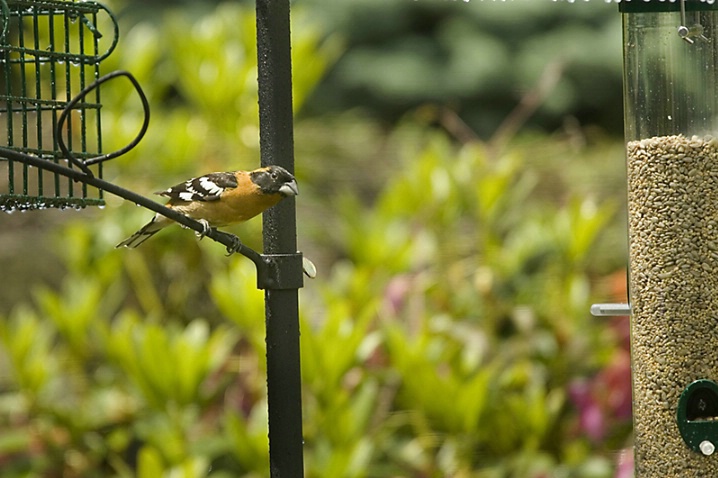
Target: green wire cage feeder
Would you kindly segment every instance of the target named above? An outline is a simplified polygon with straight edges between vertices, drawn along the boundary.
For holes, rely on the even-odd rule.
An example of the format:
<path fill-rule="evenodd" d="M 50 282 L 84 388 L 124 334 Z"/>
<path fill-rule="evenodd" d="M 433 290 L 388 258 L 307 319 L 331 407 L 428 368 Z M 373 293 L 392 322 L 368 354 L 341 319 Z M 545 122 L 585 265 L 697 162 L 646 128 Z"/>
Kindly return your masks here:
<path fill-rule="evenodd" d="M 0 0 L 1 25 L 0 49 L 0 127 L 6 134 L 5 145 L 7 149 L 71 167 L 73 163 L 60 151 L 59 142 L 62 138 L 69 151 L 80 160 L 100 155 L 102 151 L 101 120 L 101 96 L 99 87 L 72 106 L 62 132 L 58 126 L 61 114 L 75 96 L 100 77 L 100 64 L 114 49 L 118 40 L 118 26 L 111 13 L 99 3 L 91 2 L 32 0 Z M 80 208 L 90 205 L 104 205 L 102 191 L 74 181 L 68 177 L 13 160 L 0 152 L 0 210 L 8 211 L 47 208 Z M 93 175 L 101 178 L 101 163 L 93 166 Z"/>

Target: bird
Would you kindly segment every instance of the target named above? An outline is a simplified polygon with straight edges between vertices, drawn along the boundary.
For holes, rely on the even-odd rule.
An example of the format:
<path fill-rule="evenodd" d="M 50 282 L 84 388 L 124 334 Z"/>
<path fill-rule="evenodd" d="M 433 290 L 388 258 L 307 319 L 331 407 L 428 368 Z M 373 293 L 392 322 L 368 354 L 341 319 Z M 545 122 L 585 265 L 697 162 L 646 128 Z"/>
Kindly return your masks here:
<path fill-rule="evenodd" d="M 298 189 L 295 177 L 281 166 L 272 165 L 249 171 L 215 172 L 192 178 L 155 194 L 169 198 L 166 206 L 202 223 L 206 230 L 199 237 L 206 235 L 211 229 L 247 221 L 280 202 L 284 198 L 298 195 Z M 157 213 L 149 222 L 131 236 L 119 243 L 116 247 L 136 248 L 158 232 L 175 223 L 170 219 Z"/>

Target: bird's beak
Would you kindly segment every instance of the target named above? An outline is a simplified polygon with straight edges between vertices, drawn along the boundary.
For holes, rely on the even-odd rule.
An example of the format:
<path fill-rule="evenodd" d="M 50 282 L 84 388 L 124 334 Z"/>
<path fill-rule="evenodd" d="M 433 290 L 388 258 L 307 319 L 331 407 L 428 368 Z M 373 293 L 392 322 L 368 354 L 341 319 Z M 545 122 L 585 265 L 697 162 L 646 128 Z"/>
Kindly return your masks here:
<path fill-rule="evenodd" d="M 284 184 L 279 188 L 279 192 L 284 196 L 295 196 L 299 194 L 297 184 L 295 180 L 290 181 Z"/>

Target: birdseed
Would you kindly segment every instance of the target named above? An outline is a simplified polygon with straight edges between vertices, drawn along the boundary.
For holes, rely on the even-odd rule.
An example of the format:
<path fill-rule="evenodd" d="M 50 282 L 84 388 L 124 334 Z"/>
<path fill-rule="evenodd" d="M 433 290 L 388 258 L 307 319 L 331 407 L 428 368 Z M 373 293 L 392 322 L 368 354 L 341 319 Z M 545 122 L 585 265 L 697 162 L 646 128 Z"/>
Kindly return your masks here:
<path fill-rule="evenodd" d="M 635 466 L 637 478 L 718 476 L 718 453 L 708 457 L 687 448 L 678 430 L 676 419 L 677 404 L 682 391 L 696 379 L 718 380 L 718 140 L 711 137 L 672 135 L 632 141 L 627 144 L 628 197 L 632 323 L 633 392 L 635 446 Z"/>

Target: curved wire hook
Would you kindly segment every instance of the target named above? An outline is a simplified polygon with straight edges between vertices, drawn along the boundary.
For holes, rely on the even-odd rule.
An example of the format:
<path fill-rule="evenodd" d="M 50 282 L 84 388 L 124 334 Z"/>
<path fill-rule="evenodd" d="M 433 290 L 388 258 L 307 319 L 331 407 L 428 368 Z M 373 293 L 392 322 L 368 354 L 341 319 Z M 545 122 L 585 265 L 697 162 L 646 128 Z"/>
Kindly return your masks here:
<path fill-rule="evenodd" d="M 4 46 L 11 51 L 36 56 L 41 63 L 53 60 L 70 63 L 89 64 L 98 64 L 109 56 L 115 49 L 119 41 L 119 25 L 116 17 L 107 7 L 100 3 L 92 1 L 74 2 L 55 0 L 13 1 L 9 7 L 7 0 L 0 0 L 0 16 L 2 16 L 2 29 L 0 33 Z M 55 51 L 51 46 L 47 49 L 37 48 L 31 48 L 27 45 L 21 46 L 5 44 L 10 24 L 10 14 L 17 15 L 18 19 L 17 27 L 22 29 L 22 18 L 30 16 L 33 8 L 41 9 L 39 14 L 45 14 L 49 11 L 59 14 L 64 14 L 72 21 L 79 19 L 92 34 L 97 39 L 105 37 L 86 15 L 91 13 L 95 17 L 100 12 L 104 12 L 110 20 L 112 25 L 112 36 L 109 44 L 104 52 L 92 55 L 79 52 L 63 51 Z"/>
<path fill-rule="evenodd" d="M 110 55 L 115 49 L 119 41 L 119 25 L 115 16 L 107 7 L 100 3 L 96 2 L 87 2 L 95 5 L 99 10 L 103 10 L 109 17 L 113 25 L 113 38 L 111 44 L 104 53 L 94 58 L 94 62 L 99 63 Z M 89 22 L 86 17 L 82 16 L 82 21 L 98 39 L 103 36 L 96 28 L 96 27 Z"/>
<path fill-rule="evenodd" d="M 9 8 L 7 4 L 6 0 L 0 0 L 0 10 L 2 14 L 3 20 L 3 25 L 2 30 L 0 34 L 0 38 L 2 38 L 4 45 L 6 34 L 7 34 L 10 17 Z"/>
<path fill-rule="evenodd" d="M 99 78 L 79 92 L 76 96 L 69 101 L 63 109 L 58 119 L 56 130 L 57 143 L 64 157 L 70 161 L 90 177 L 95 177 L 88 166 L 109 160 L 122 155 L 133 149 L 143 138 L 149 126 L 150 116 L 150 107 L 149 102 L 139 83 L 133 75 L 127 71 L 123 70 L 117 70 Z M 67 147 L 62 132 L 66 121 L 73 108 L 91 92 L 99 87 L 100 85 L 120 76 L 126 77 L 132 84 L 141 100 L 144 113 L 144 120 L 141 129 L 133 140 L 124 147 L 120 149 L 110 153 L 82 160 L 78 159 Z"/>

